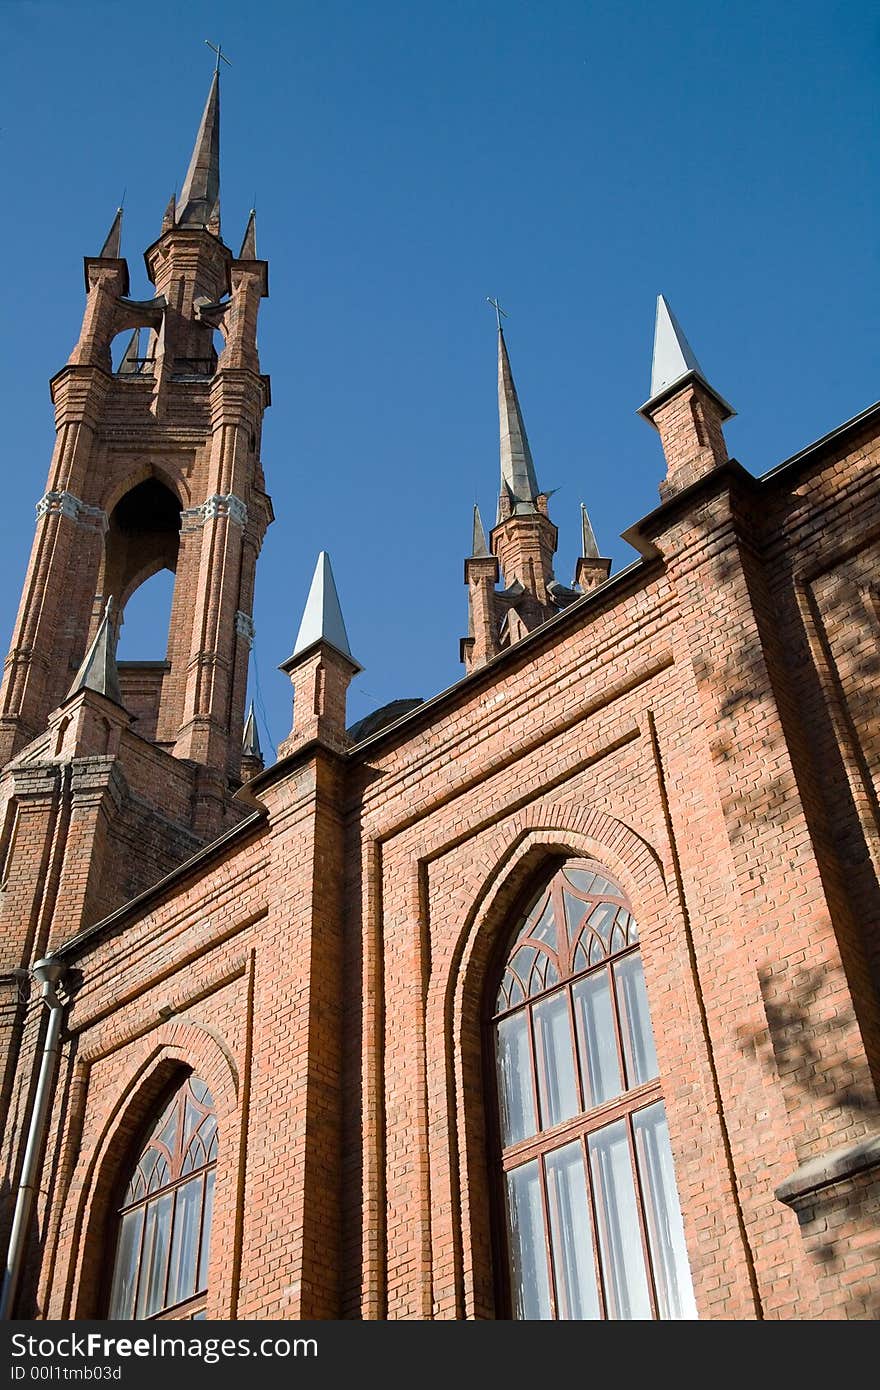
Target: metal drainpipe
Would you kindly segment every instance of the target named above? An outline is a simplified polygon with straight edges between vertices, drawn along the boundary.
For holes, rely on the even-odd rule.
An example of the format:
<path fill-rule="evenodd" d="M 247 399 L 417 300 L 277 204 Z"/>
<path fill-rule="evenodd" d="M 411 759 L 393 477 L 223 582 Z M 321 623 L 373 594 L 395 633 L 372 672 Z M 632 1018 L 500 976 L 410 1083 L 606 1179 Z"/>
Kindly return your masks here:
<path fill-rule="evenodd" d="M 61 961 L 48 956 L 33 965 L 32 974 L 42 989 L 40 997 L 49 1010 L 49 1015 L 23 1165 L 17 1191 L 17 1196 L 0 1303 L 0 1320 L 10 1320 L 22 1269 L 39 1173 L 40 1160 L 44 1146 L 49 1109 L 53 1093 L 55 1069 L 59 1048 L 64 1006 L 54 990 L 68 969 Z"/>

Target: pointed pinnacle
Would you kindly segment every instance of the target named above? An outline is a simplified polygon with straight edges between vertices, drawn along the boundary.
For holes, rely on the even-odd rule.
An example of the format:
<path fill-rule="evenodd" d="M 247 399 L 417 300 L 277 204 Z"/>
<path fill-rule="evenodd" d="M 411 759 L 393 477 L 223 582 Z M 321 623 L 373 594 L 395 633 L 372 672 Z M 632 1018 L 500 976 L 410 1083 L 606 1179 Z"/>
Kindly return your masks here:
<path fill-rule="evenodd" d="M 262 754 L 253 701 L 251 701 L 248 711 L 243 731 L 242 750 L 244 756 L 258 759 L 262 761 Z"/>
<path fill-rule="evenodd" d="M 138 360 L 140 356 L 139 348 L 140 344 L 140 328 L 135 328 L 123 355 L 118 371 L 118 375 L 133 375 L 138 373 Z"/>
<path fill-rule="evenodd" d="M 115 654 L 115 638 L 110 625 L 112 602 L 111 597 L 107 602 L 104 614 L 94 639 L 86 654 L 69 691 L 68 698 L 86 689 L 91 689 L 122 706 L 123 702 L 119 685 Z"/>
<path fill-rule="evenodd" d="M 473 511 L 473 531 L 471 557 L 476 558 L 489 557 L 489 552 L 485 532 L 478 507 L 475 503 Z"/>
<path fill-rule="evenodd" d="M 208 224 L 219 220 L 220 189 L 220 137 L 219 72 L 215 70 L 179 202 L 178 225 L 207 228 Z"/>
<path fill-rule="evenodd" d="M 581 501 L 582 545 L 582 558 L 600 558 L 600 554 L 595 536 L 585 504 Z"/>
<path fill-rule="evenodd" d="M 534 510 L 533 504 L 540 492 L 515 384 L 513 378 L 503 330 L 498 328 L 498 389 L 500 432 L 501 477 L 502 491 L 506 488 L 515 511 L 518 504 L 525 504 L 525 509 Z"/>
<path fill-rule="evenodd" d="M 651 392 L 652 397 L 691 371 L 704 375 L 682 329 L 662 293 L 657 300 L 652 367 Z"/>
<path fill-rule="evenodd" d="M 256 236 L 256 213 L 254 207 L 250 211 L 238 259 L 243 260 L 257 260 Z"/>
<path fill-rule="evenodd" d="M 318 557 L 309 592 L 292 655 L 280 668 L 286 670 L 304 653 L 319 642 L 324 642 L 361 669 L 352 656 L 328 553 L 322 550 Z"/>
<path fill-rule="evenodd" d="M 123 209 L 121 205 L 117 209 L 111 226 L 99 255 L 99 258 L 120 259 L 121 247 L 121 228 L 123 213 Z"/>
<path fill-rule="evenodd" d="M 176 224 L 176 192 L 172 194 L 162 218 L 162 232 L 169 230 Z"/>
<path fill-rule="evenodd" d="M 648 402 L 639 411 L 650 419 L 649 408 L 657 397 L 671 392 L 671 388 L 693 375 L 709 390 L 722 408 L 725 418 L 729 418 L 736 413 L 732 408 L 708 382 L 682 328 L 662 293 L 657 299 L 652 365 L 651 392 Z"/>

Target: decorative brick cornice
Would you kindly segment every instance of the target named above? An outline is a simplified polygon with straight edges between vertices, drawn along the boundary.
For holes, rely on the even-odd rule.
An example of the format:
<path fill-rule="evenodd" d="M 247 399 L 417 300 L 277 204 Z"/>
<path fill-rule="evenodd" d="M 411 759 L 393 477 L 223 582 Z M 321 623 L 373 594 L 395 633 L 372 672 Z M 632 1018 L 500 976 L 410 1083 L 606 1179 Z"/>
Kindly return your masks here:
<path fill-rule="evenodd" d="M 255 628 L 252 620 L 250 616 L 239 609 L 235 616 L 235 632 L 246 641 L 249 649 L 251 649 L 253 645 L 255 634 Z"/>
<path fill-rule="evenodd" d="M 66 517 L 77 523 L 91 526 L 104 532 L 109 525 L 107 514 L 103 509 L 88 505 L 67 490 L 56 491 L 50 490 L 36 503 L 36 513 L 38 518 L 48 514 L 55 513 Z"/>

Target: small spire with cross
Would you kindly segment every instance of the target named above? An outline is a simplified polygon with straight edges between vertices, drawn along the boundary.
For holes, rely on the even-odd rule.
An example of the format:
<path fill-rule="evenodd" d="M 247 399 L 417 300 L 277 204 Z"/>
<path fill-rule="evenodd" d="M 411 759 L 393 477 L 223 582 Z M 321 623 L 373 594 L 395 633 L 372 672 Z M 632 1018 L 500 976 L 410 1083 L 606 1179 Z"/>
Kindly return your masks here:
<path fill-rule="evenodd" d="M 223 54 L 221 45 L 215 45 L 209 40 L 205 39 L 206 44 L 216 55 L 215 72 L 219 73 L 221 60 L 231 66 L 231 61 Z"/>
<path fill-rule="evenodd" d="M 487 297 L 487 302 L 495 311 L 498 330 L 500 332 L 502 329 L 501 319 L 508 316 L 507 312 L 504 310 L 496 298 Z"/>

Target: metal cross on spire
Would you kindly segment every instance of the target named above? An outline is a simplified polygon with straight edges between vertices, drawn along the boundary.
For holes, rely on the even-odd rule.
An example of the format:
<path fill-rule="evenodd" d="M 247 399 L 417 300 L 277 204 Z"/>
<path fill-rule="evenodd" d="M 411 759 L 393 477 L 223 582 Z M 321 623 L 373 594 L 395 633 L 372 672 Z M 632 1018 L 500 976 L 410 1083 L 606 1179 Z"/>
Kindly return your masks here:
<path fill-rule="evenodd" d="M 217 56 L 216 59 L 215 72 L 219 72 L 221 60 L 231 66 L 231 61 L 223 54 L 221 45 L 216 46 L 207 39 L 205 41 L 206 45 L 214 51 Z"/>
<path fill-rule="evenodd" d="M 509 316 L 503 309 L 496 298 L 487 297 L 487 303 L 492 306 L 495 311 L 498 329 L 500 332 L 502 328 L 501 318 Z"/>

